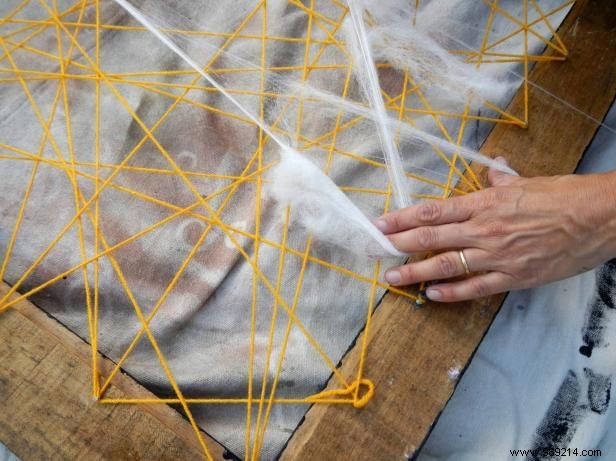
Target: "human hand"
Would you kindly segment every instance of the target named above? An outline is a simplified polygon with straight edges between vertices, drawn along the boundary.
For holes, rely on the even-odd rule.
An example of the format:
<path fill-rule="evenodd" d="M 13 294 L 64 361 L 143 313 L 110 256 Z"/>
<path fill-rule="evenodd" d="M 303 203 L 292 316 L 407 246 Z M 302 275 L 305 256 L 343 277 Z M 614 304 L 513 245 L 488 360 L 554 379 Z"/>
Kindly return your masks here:
<path fill-rule="evenodd" d="M 439 281 L 427 287 L 426 296 L 435 301 L 450 302 L 478 298 L 515 289 L 528 288 L 568 277 L 586 271 L 616 256 L 616 172 L 600 174 L 528 178 L 516 177 L 491 169 L 488 176 L 491 187 L 484 190 L 440 201 L 432 201 L 385 214 L 374 222 L 400 251 L 409 252 L 444 251 L 427 259 L 390 269 L 385 273 L 385 279 L 393 286 L 409 285 L 425 281 Z M 470 276 L 462 280 L 443 281 L 466 275 L 463 259 L 467 262 Z"/>

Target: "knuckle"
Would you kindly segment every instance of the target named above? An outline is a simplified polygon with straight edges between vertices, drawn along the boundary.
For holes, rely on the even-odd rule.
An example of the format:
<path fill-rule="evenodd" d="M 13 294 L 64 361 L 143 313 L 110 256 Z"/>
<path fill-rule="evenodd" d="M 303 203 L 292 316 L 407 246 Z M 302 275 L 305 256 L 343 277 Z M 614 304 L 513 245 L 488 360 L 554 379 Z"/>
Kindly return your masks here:
<path fill-rule="evenodd" d="M 492 195 L 493 205 L 497 205 L 510 202 L 512 197 L 511 189 L 507 187 L 500 187 L 493 190 L 491 194 Z"/>
<path fill-rule="evenodd" d="M 439 274 L 444 278 L 449 278 L 455 276 L 457 273 L 457 267 L 455 263 L 451 257 L 444 255 L 440 255 L 436 257 L 436 261 L 438 265 Z"/>
<path fill-rule="evenodd" d="M 542 270 L 534 264 L 532 260 L 528 257 L 524 257 L 519 260 L 517 264 L 517 270 L 515 274 L 517 279 L 522 280 L 538 280 L 541 276 Z"/>
<path fill-rule="evenodd" d="M 438 233 L 435 228 L 425 227 L 417 230 L 417 240 L 419 247 L 425 250 L 429 250 L 435 248 L 438 242 Z"/>
<path fill-rule="evenodd" d="M 477 204 L 478 208 L 485 210 L 486 209 L 490 209 L 494 207 L 498 203 L 499 199 L 500 192 L 495 189 L 487 189 L 478 194 L 477 200 Z"/>
<path fill-rule="evenodd" d="M 406 228 L 404 224 L 405 220 L 403 215 L 399 212 L 395 212 L 387 215 L 387 223 L 388 223 L 387 227 L 388 231 L 392 232 L 398 232 Z"/>
<path fill-rule="evenodd" d="M 490 259 L 493 265 L 493 270 L 509 273 L 509 272 L 517 270 L 517 264 L 514 262 L 512 260 L 507 252 L 496 249 L 492 249 L 487 252 L 490 256 Z"/>
<path fill-rule="evenodd" d="M 399 268 L 399 269 L 401 277 L 401 283 L 408 285 L 409 284 L 413 283 L 414 279 L 414 271 L 410 264 L 405 265 Z"/>
<path fill-rule="evenodd" d="M 507 234 L 506 230 L 506 226 L 502 222 L 498 221 L 493 221 L 486 224 L 484 231 L 486 237 L 502 237 Z"/>
<path fill-rule="evenodd" d="M 479 278 L 475 278 L 470 280 L 471 286 L 474 293 L 477 297 L 485 297 L 491 294 L 488 286 L 485 281 Z"/>
<path fill-rule="evenodd" d="M 417 217 L 420 222 L 429 223 L 438 220 L 441 214 L 441 209 L 440 205 L 435 202 L 427 202 L 419 206 L 417 210 Z"/>

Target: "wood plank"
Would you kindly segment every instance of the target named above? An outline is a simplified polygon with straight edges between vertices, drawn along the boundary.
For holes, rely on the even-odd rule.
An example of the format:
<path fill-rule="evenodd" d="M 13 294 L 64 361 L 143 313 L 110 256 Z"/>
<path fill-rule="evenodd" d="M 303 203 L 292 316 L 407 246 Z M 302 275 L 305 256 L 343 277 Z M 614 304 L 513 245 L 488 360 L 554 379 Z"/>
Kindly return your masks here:
<path fill-rule="evenodd" d="M 417 452 L 454 390 L 457 381 L 448 378 L 449 367 L 466 367 L 503 301 L 504 294 L 477 301 L 450 305 L 427 304 L 423 309 L 415 309 L 404 299 L 388 293 L 373 317 L 364 375 L 376 383 L 376 395 L 362 411 L 346 406 L 313 406 L 283 453 L 282 460 L 342 459 L 367 460 L 412 458 Z M 616 94 L 616 3 L 612 0 L 578 1 L 559 29 L 559 34 L 570 50 L 568 61 L 539 63 L 532 71 L 530 80 L 599 120 L 603 119 Z M 499 125 L 494 128 L 481 150 L 488 154 L 498 153 L 508 158 L 515 169 L 527 176 L 572 173 L 599 126 L 532 86 L 530 92 L 530 122 L 527 130 L 509 125 Z M 358 363 L 359 349 L 356 345 L 344 359 L 341 372 L 351 380 Z M 519 92 L 508 109 L 519 114 L 523 106 L 523 93 Z M 481 167 L 474 169 L 486 177 Z"/>
<path fill-rule="evenodd" d="M 176 411 L 164 404 L 136 405 L 112 405 L 96 403 L 91 395 L 90 346 L 28 301 L 21 301 L 0 316 L 0 440 L 23 461 L 47 459 L 80 459 L 97 460 L 152 459 L 160 460 L 199 459 L 203 457 L 203 452 L 189 423 Z M 119 373 L 106 395 L 112 398 L 156 398 L 127 375 Z M 211 439 L 203 435 L 215 459 L 223 459 L 223 448 Z M 101 371 L 110 372 L 113 362 L 101 357 Z M 7 293 L 8 285 L 0 283 L 0 297 Z"/>

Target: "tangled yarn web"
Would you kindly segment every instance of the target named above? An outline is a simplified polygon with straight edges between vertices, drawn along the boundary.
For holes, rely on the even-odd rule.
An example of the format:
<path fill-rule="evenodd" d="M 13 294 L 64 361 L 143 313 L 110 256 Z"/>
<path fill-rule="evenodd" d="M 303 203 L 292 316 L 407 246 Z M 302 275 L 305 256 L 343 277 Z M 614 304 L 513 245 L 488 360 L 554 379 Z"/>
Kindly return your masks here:
<path fill-rule="evenodd" d="M 352 377 L 341 374 L 337 365 L 362 328 L 368 330 L 371 316 L 386 289 L 420 303 L 419 287 L 401 291 L 382 282 L 382 267 L 404 258 L 370 222 L 389 208 L 462 194 L 482 187 L 468 167 L 472 160 L 495 166 L 475 150 L 494 122 L 525 126 L 528 121 L 528 71 L 547 45 L 555 51 L 549 59 L 563 60 L 568 52 L 554 31 L 573 1 L 551 0 L 398 1 L 244 0 L 230 3 L 217 0 L 8 0 L 0 5 L 0 277 L 12 286 L 0 302 L 0 312 L 27 297 L 85 339 L 92 347 L 92 393 L 102 404 L 156 403 L 129 397 L 120 401 L 107 395 L 111 380 L 123 368 L 161 397 L 155 401 L 176 405 L 191 423 L 208 459 L 211 455 L 200 427 L 241 459 L 276 458 L 311 404 L 339 404 L 363 407 L 373 395 L 374 385 L 362 371 L 368 343 L 360 341 L 362 361 Z M 526 95 L 523 113 L 510 113 L 504 108 L 521 85 Z M 100 372 L 99 350 L 117 363 L 109 376 Z"/>

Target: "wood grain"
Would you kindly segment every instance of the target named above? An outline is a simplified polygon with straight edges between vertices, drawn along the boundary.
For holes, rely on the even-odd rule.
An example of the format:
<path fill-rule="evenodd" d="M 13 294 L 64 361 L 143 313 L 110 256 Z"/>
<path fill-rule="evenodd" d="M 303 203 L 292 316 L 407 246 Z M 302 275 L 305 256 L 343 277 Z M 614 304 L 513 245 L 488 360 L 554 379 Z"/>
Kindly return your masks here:
<path fill-rule="evenodd" d="M 364 410 L 357 410 L 349 406 L 313 406 L 283 453 L 282 460 L 400 460 L 414 457 L 453 392 L 456 382 L 448 377 L 449 367 L 466 367 L 503 301 L 504 295 L 473 302 L 445 305 L 428 304 L 419 310 L 403 299 L 389 292 L 375 313 L 369 337 L 369 350 L 365 366 L 365 376 L 373 380 L 376 386 L 376 395 Z M 504 155 L 516 170 L 527 176 L 562 174 L 573 172 L 598 127 L 597 123 L 589 120 L 549 95 L 546 91 L 564 100 L 599 120 L 603 119 L 616 94 L 616 3 L 612 0 L 578 1 L 558 31 L 571 52 L 566 62 L 546 62 L 538 64 L 532 71 L 530 80 L 545 89 L 530 88 L 530 120 L 528 129 L 507 125 L 496 125 L 481 149 L 483 153 Z M 343 361 L 341 372 L 350 378 L 357 368 L 360 348 L 354 347 Z M 519 91 L 508 109 L 514 113 L 521 113 L 524 95 Z M 473 168 L 484 175 L 482 168 Z"/>
<path fill-rule="evenodd" d="M 193 429 L 181 415 L 165 404 L 147 405 L 109 405 L 95 402 L 91 395 L 90 346 L 28 301 L 22 301 L 0 316 L 0 440 L 23 461 L 48 459 L 127 460 L 158 460 L 201 459 L 203 453 Z M 156 398 L 129 376 L 119 373 L 106 395 L 111 398 Z M 215 459 L 223 459 L 223 448 L 204 435 Z M 101 369 L 108 372 L 114 364 L 101 357 Z M 0 297 L 8 292 L 8 285 L 0 283 Z"/>

